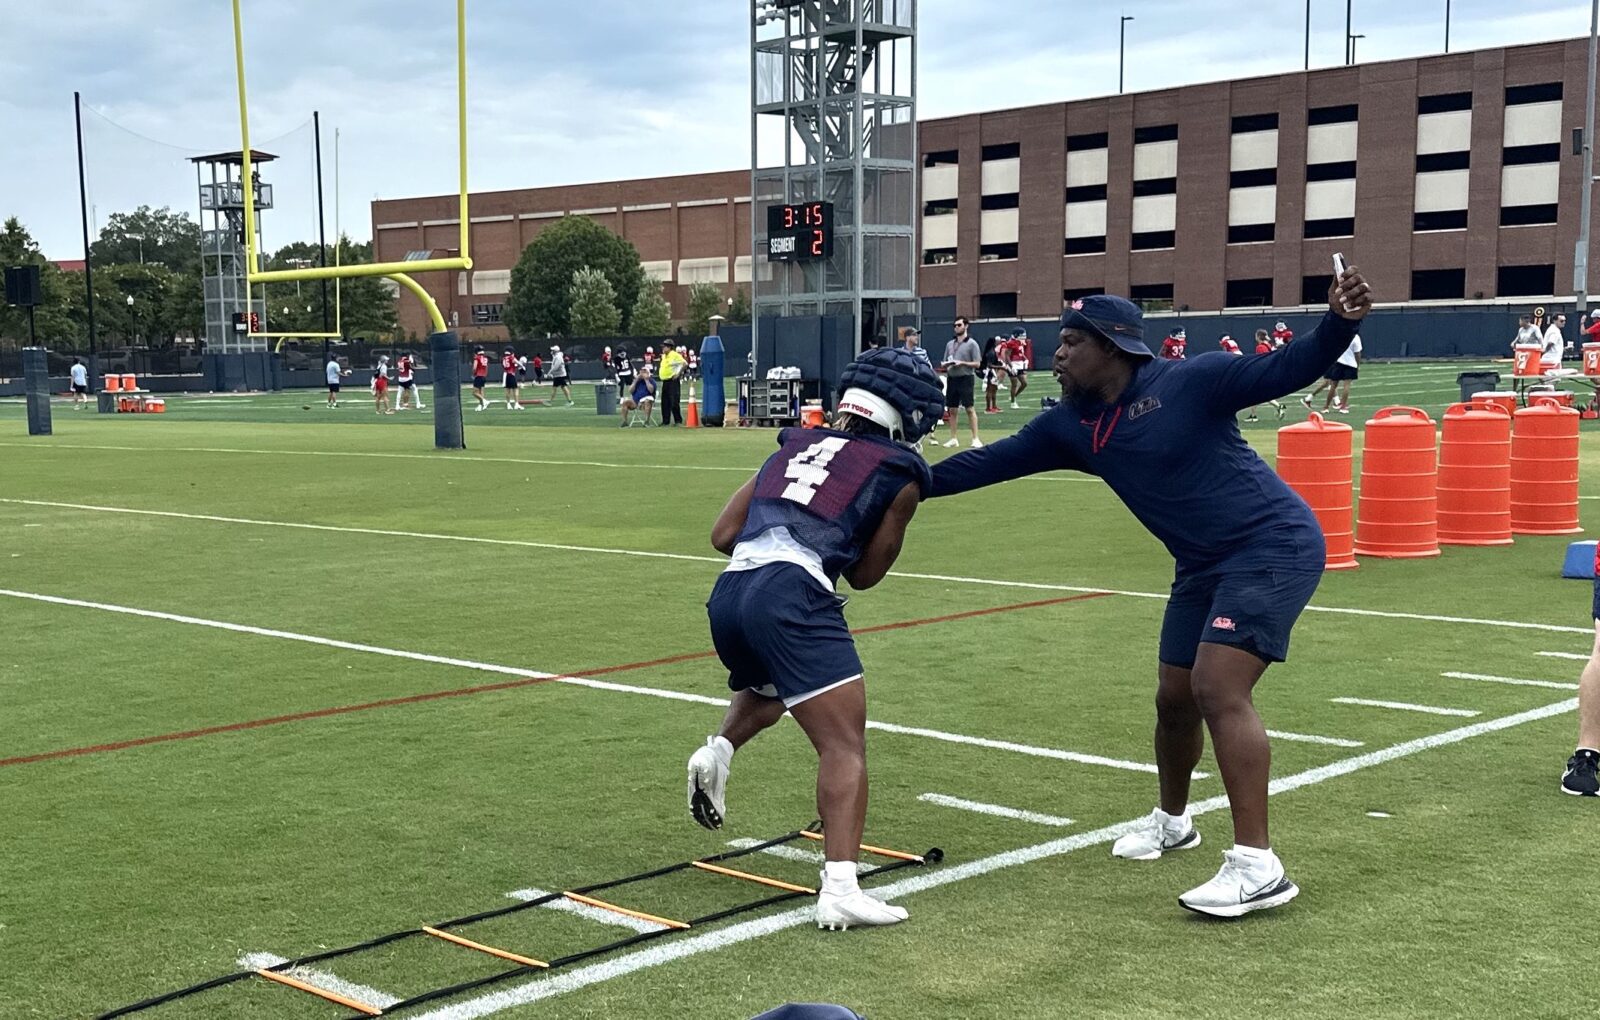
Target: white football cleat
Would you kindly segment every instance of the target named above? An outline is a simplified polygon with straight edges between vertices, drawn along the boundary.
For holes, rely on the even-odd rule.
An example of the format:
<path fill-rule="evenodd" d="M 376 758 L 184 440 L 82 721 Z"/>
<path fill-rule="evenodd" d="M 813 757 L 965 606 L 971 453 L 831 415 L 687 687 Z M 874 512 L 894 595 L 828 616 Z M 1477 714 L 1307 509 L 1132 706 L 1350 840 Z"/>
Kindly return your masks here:
<path fill-rule="evenodd" d="M 1112 849 L 1114 857 L 1133 860 L 1157 860 L 1167 851 L 1192 849 L 1200 845 L 1201 838 L 1188 813 L 1173 817 L 1156 807 L 1142 828 L 1116 839 Z"/>
<path fill-rule="evenodd" d="M 690 814 L 699 825 L 712 830 L 720 828 L 725 814 L 725 789 L 731 762 L 731 750 L 725 758 L 717 744 L 717 737 L 709 737 L 705 745 L 694 752 L 688 763 L 687 796 Z"/>
<path fill-rule="evenodd" d="M 984 444 L 982 440 L 978 438 L 975 438 L 971 441 L 970 448 L 975 449 L 983 448 Z"/>
<path fill-rule="evenodd" d="M 1299 893 L 1298 887 L 1287 878 L 1280 860 L 1269 851 L 1267 859 L 1252 858 L 1233 850 L 1224 851 L 1224 863 L 1215 877 L 1206 883 L 1179 896 L 1179 904 L 1186 909 L 1216 917 L 1229 918 L 1238 917 L 1250 912 L 1278 907 L 1294 899 Z"/>
<path fill-rule="evenodd" d="M 959 447 L 959 440 L 953 436 L 951 439 L 942 444 L 946 448 L 955 448 Z"/>
<path fill-rule="evenodd" d="M 831 893 L 825 890 L 820 892 L 816 908 L 816 920 L 819 929 L 836 930 L 846 930 L 852 927 L 884 926 L 898 923 L 907 919 L 909 915 L 905 908 L 887 904 L 857 888 L 851 892 L 843 894 Z"/>

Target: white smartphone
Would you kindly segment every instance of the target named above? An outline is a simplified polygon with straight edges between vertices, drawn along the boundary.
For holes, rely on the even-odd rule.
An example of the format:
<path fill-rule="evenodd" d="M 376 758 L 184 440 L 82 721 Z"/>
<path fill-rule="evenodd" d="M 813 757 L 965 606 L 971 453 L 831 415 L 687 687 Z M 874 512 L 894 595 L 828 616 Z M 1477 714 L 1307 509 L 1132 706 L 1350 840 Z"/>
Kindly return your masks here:
<path fill-rule="evenodd" d="M 1347 270 L 1347 265 L 1343 255 L 1336 252 L 1332 257 L 1335 280 L 1336 284 L 1341 279 Z M 1340 302 L 1345 312 L 1353 312 L 1354 310 L 1347 304 Z"/>

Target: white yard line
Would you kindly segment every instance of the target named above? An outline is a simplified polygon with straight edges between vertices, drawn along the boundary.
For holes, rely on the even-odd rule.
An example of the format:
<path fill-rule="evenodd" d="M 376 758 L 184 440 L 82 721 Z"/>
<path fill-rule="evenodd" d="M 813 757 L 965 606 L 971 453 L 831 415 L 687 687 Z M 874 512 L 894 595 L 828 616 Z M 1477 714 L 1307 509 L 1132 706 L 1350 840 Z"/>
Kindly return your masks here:
<path fill-rule="evenodd" d="M 1436 715 L 1468 718 L 1479 716 L 1481 711 L 1421 705 L 1400 702 L 1342 697 L 1329 698 L 1331 703 L 1347 705 L 1384 708 Z"/>
<path fill-rule="evenodd" d="M 807 906 L 696 935 L 663 941 L 637 951 L 460 1002 L 418 1016 L 417 1020 L 468 1020 L 561 995 L 648 968 L 726 948 L 770 934 L 814 923 L 813 907 Z M 873 889 L 874 893 L 892 900 L 1006 869 L 1106 843 L 1146 823 L 1146 815 L 1111 826 L 997 854 L 963 864 L 922 871 Z M 1458 743 L 1478 736 L 1574 711 L 1577 699 L 1570 700 L 1398 744 L 1272 781 L 1268 793 L 1274 795 L 1317 784 L 1427 750 Z M 1192 804 L 1192 815 L 1206 814 L 1227 807 L 1225 795 Z"/>
<path fill-rule="evenodd" d="M 1292 742 L 1299 742 L 1353 749 L 1364 746 L 1365 742 L 1347 739 L 1297 733 L 1268 729 L 1266 732 L 1270 738 Z"/>
<path fill-rule="evenodd" d="M 820 851 L 807 850 L 803 848 L 784 845 L 777 845 L 764 848 L 758 852 L 791 861 L 810 864 L 820 867 L 825 863 L 825 855 Z M 728 841 L 727 846 L 744 849 L 757 845 L 762 841 L 751 838 L 738 838 Z"/>
<path fill-rule="evenodd" d="M 542 904 L 541 908 L 554 910 L 572 914 L 597 923 L 626 928 L 639 933 L 646 933 L 666 929 L 668 926 L 561 898 Z M 548 895 L 551 891 L 535 888 L 511 891 L 506 896 L 526 902 Z"/>
<path fill-rule="evenodd" d="M 309 968 L 297 967 L 284 973 L 328 991 L 380 1008 L 386 1008 L 400 1001 L 400 997 L 360 984 L 346 980 L 328 972 Z M 264 952 L 248 954 L 239 958 L 237 964 L 242 968 L 253 970 L 270 968 L 286 962 L 287 958 Z"/>
<path fill-rule="evenodd" d="M 869 720 L 866 725 L 867 729 L 902 735 L 915 736 L 947 742 L 1015 752 L 1027 755 L 1151 774 L 1157 774 L 1156 765 L 1029 745 L 1007 741 L 960 735 L 935 730 L 873 721 Z M 1210 778 L 1210 773 L 1194 772 L 1194 779 Z"/>
<path fill-rule="evenodd" d="M 510 546 L 596 554 L 724 564 L 722 557 L 615 548 L 581 546 L 467 536 L 269 520 L 13 498 L 0 498 L 0 504 L 20 505 L 244 525 L 388 537 L 400 537 L 496 546 Z M 1591 635 L 1593 629 L 1526 622 L 1518 620 L 1476 618 L 1311 605 L 1305 611 L 1385 619 L 1396 619 Z M 891 571 L 888 577 L 1027 590 L 1104 594 L 1163 601 L 1169 597 L 1167 593 L 899 571 Z"/>
<path fill-rule="evenodd" d="M 1073 819 L 987 803 L 973 801 L 932 792 L 920 794 L 917 800 L 937 805 L 992 816 L 1056 827 L 1065 827 L 1073 824 Z"/>
<path fill-rule="evenodd" d="M 183 615 L 0 588 L 0 596 L 50 604 L 89 609 L 240 633 L 486 672 L 619 693 L 624 693 L 726 708 L 728 699 L 567 675 L 560 675 L 491 663 L 383 647 Z M 868 720 L 865 726 L 870 729 L 1071 762 L 1154 773 L 1154 765 L 1013 742 Z M 1195 772 L 1195 779 L 1209 778 L 1209 773 Z"/>
<path fill-rule="evenodd" d="M 1577 690 L 1579 685 L 1572 683 L 1556 682 L 1506 677 L 1502 676 L 1450 671 L 1442 673 L 1443 677 L 1457 679 L 1496 683 L 1509 685 L 1533 687 L 1561 690 Z"/>
<path fill-rule="evenodd" d="M 1541 651 L 1535 654 L 1544 657 L 1561 659 L 1564 660 L 1586 662 L 1592 657 L 1588 654 L 1553 651 Z"/>

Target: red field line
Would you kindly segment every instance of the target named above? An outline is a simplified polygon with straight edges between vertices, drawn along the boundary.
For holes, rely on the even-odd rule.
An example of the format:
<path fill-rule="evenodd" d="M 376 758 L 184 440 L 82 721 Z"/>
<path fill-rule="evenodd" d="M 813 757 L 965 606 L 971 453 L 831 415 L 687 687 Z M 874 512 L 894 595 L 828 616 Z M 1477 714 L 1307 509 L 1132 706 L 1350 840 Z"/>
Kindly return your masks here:
<path fill-rule="evenodd" d="M 0 759 L 0 768 L 130 749 L 139 747 L 379 709 L 521 688 L 568 678 L 593 677 L 715 657 L 715 651 L 701 651 L 544 677 L 533 677 L 333 707 L 125 740 Z M 852 633 L 862 635 L 1106 597 L 1109 593 L 1089 593 L 1034 601 L 855 629 Z"/>

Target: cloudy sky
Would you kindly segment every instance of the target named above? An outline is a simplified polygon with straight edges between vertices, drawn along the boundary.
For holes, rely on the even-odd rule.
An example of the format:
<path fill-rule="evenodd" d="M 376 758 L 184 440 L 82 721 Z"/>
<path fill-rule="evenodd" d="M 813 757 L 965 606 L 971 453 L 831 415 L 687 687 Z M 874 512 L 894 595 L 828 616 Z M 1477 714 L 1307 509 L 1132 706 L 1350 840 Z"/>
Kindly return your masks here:
<path fill-rule="evenodd" d="M 546 0 L 469 0 L 471 187 L 484 190 L 738 168 L 748 164 L 747 0 L 630 0 L 569 4 Z M 5 0 L 0 50 L 0 216 L 19 215 L 52 258 L 81 258 L 71 93 L 82 91 L 94 221 L 141 203 L 195 208 L 194 172 L 185 156 L 239 146 L 228 0 Z M 455 190 L 453 3 L 444 0 L 244 0 L 253 142 L 284 157 L 266 176 L 278 189 L 278 207 L 266 219 L 267 247 L 313 235 L 310 113 L 321 110 L 331 209 L 333 131 L 340 135 L 340 212 L 344 230 L 361 240 L 370 235 L 369 200 Z M 1116 87 L 1118 13 L 1130 13 L 1127 65 L 1128 91 L 1298 69 L 1303 61 L 1304 0 L 1120 0 L 1120 4 L 1067 0 L 921 0 L 921 112 L 923 118 L 1105 94 Z M 1579 36 L 1588 31 L 1589 5 L 1575 0 L 1454 0 L 1451 48 L 1457 50 Z M 1353 0 L 1362 62 L 1436 52 L 1443 46 L 1445 0 Z M 1313 0 L 1313 67 L 1342 61 L 1343 2 Z"/>

